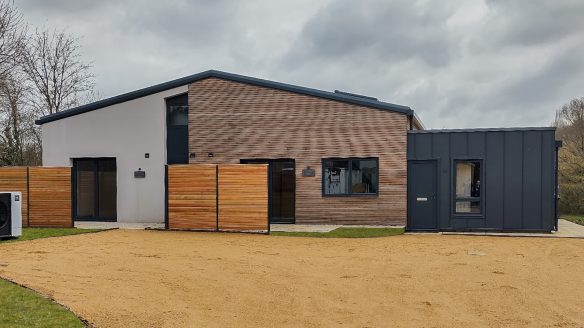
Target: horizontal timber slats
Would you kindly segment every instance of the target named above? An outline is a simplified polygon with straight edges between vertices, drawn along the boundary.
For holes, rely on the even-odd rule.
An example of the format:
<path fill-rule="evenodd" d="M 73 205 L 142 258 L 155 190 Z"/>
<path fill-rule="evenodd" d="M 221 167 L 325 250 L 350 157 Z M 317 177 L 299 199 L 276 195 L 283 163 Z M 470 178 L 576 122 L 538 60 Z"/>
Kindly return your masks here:
<path fill-rule="evenodd" d="M 71 182 L 71 167 L 29 167 L 29 195 L 30 203 L 29 226 L 34 227 L 73 227 L 72 215 Z"/>
<path fill-rule="evenodd" d="M 267 165 L 261 164 L 237 165 L 194 165 L 169 165 L 167 172 L 167 221 L 169 229 L 186 230 L 233 231 L 268 231 L 268 174 Z"/>
<path fill-rule="evenodd" d="M 27 203 L 28 199 L 27 190 L 27 167 L 0 167 L 0 192 L 22 192 L 22 201 L 21 205 L 22 209 L 22 225 L 27 227 Z"/>
<path fill-rule="evenodd" d="M 219 165 L 218 170 L 218 176 L 219 198 L 218 202 L 219 220 L 219 230 L 230 231 L 259 231 L 268 230 L 268 174 L 267 165 L 261 164 L 257 164 L 239 165 L 236 164 L 232 165 Z"/>
<path fill-rule="evenodd" d="M 56 227 L 61 228 L 73 226 L 72 215 L 71 184 L 71 167 L 2 167 L 0 170 L 0 191 L 12 192 L 13 191 L 20 191 L 22 194 L 22 219 L 24 227 Z"/>
<path fill-rule="evenodd" d="M 216 165 L 170 165 L 168 168 L 168 220 L 170 229 L 216 230 L 217 226 L 216 207 Z"/>

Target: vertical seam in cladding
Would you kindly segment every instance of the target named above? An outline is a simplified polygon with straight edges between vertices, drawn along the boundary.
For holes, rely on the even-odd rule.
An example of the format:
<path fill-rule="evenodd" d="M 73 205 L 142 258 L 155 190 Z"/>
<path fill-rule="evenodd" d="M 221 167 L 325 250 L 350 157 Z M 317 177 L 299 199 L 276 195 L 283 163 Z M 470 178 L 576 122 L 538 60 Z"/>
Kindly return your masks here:
<path fill-rule="evenodd" d="M 507 134 L 503 133 L 503 155 L 502 153 L 503 168 L 502 172 L 503 178 L 502 184 L 503 186 L 502 194 L 503 194 L 502 202 L 501 207 L 502 205 L 502 228 L 505 229 L 506 223 L 505 225 L 506 213 L 506 206 L 507 196 L 506 198 L 507 190 L 506 172 L 507 170 L 506 158 L 507 138 Z"/>
<path fill-rule="evenodd" d="M 521 162 L 521 216 L 520 214 L 521 220 L 521 228 L 525 228 L 524 217 L 524 199 L 525 193 L 524 176 L 525 172 L 524 168 L 525 162 L 525 133 L 521 131 L 521 144 L 522 150 L 521 155 L 522 153 Z"/>
<path fill-rule="evenodd" d="M 543 160 L 544 156 L 543 155 L 544 151 L 543 150 L 544 140 L 543 135 L 544 137 L 544 133 L 540 133 L 540 173 L 540 198 L 539 196 L 540 209 L 539 213 L 540 219 L 540 228 L 544 229 L 543 228 L 544 226 L 543 219 L 544 215 L 543 214 L 543 194 L 544 196 L 543 187 L 543 171 L 544 165 Z"/>

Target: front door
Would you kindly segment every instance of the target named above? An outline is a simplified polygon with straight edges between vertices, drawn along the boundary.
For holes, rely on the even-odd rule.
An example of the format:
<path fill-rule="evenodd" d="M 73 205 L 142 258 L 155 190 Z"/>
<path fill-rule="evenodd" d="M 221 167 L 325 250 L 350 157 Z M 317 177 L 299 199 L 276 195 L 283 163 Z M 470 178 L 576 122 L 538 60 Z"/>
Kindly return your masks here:
<path fill-rule="evenodd" d="M 408 161 L 408 168 L 408 230 L 435 230 L 438 229 L 436 211 L 437 198 L 436 165 L 436 160 L 423 160 L 419 161 Z"/>
<path fill-rule="evenodd" d="M 295 164 L 294 160 L 288 159 L 278 159 L 274 160 L 268 159 L 264 159 L 258 160 L 255 159 L 251 160 L 241 160 L 242 164 L 269 164 L 269 215 L 270 223 L 295 223 Z"/>
<path fill-rule="evenodd" d="M 116 221 L 117 215 L 117 205 L 116 162 L 115 158 L 83 158 L 74 160 L 74 214 L 75 220 L 96 221 Z"/>

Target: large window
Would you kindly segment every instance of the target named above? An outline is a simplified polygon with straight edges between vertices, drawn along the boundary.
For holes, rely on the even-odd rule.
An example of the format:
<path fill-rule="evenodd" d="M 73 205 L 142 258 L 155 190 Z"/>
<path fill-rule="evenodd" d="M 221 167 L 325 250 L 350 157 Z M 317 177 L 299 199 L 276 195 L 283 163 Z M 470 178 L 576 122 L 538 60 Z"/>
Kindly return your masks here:
<path fill-rule="evenodd" d="M 379 177 L 378 166 L 378 158 L 362 158 L 340 159 L 323 159 L 323 195 L 328 196 L 374 195 L 378 194 Z"/>
<path fill-rule="evenodd" d="M 455 213 L 460 214 L 481 214 L 481 191 L 482 187 L 481 182 L 481 161 L 473 160 L 457 160 L 455 163 Z"/>

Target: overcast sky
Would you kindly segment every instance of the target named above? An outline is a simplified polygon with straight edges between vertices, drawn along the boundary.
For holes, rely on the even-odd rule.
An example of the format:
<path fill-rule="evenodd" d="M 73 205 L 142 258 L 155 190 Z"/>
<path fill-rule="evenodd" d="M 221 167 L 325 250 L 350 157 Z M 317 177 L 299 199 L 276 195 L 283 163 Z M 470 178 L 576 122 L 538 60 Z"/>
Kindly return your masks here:
<path fill-rule="evenodd" d="M 555 110 L 572 98 L 584 96 L 584 0 L 421 1 L 401 0 L 356 1 L 352 0 L 325 1 L 309 0 L 280 1 L 272 0 L 222 1 L 167 0 L 163 1 L 113 0 L 15 0 L 29 25 L 65 29 L 80 38 L 86 60 L 92 62 L 98 91 L 106 97 L 210 69 L 215 69 L 331 91 L 336 89 L 378 97 L 384 101 L 410 106 L 429 128 L 547 126 L 552 122 Z"/>

